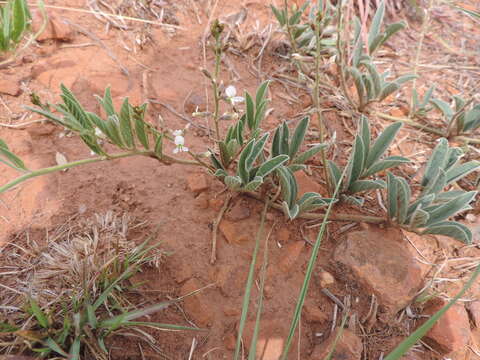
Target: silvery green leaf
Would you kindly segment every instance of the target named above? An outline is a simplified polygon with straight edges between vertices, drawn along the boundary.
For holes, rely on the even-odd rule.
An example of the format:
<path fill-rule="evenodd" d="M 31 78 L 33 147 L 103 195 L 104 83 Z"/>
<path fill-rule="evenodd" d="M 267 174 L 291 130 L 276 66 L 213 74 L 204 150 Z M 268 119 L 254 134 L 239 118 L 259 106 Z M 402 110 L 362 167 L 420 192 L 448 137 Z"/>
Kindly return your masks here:
<path fill-rule="evenodd" d="M 431 180 L 438 174 L 439 169 L 444 169 L 448 151 L 448 142 L 446 138 L 441 138 L 438 143 L 434 149 L 426 166 L 424 175 L 420 184 L 425 188 Z"/>
<path fill-rule="evenodd" d="M 260 124 L 264 118 L 266 112 L 267 106 L 267 101 L 264 100 L 258 105 L 257 106 L 254 119 L 254 129 L 256 130 L 259 128 Z"/>
<path fill-rule="evenodd" d="M 454 167 L 458 163 L 460 159 L 464 154 L 463 150 L 462 149 L 457 147 L 452 147 L 454 148 L 448 148 L 447 153 L 445 164 L 443 168 L 446 172 L 447 171 Z"/>
<path fill-rule="evenodd" d="M 459 96 L 455 95 L 453 97 L 455 105 L 455 112 L 459 111 L 466 103 L 464 99 Z"/>
<path fill-rule="evenodd" d="M 332 183 L 337 184 L 340 182 L 342 174 L 342 172 L 335 163 L 329 160 L 328 161 L 327 165 L 328 169 L 329 175 L 332 180 Z"/>
<path fill-rule="evenodd" d="M 244 188 L 245 191 L 256 191 L 258 187 L 262 185 L 263 181 L 263 178 L 259 176 L 257 176 L 253 179 L 255 180 L 250 181 Z"/>
<path fill-rule="evenodd" d="M 379 102 L 380 101 L 382 101 L 390 95 L 399 90 L 400 89 L 400 85 L 395 82 L 390 82 L 385 84 L 384 85 L 378 97 Z"/>
<path fill-rule="evenodd" d="M 245 95 L 246 112 L 246 116 L 247 124 L 250 130 L 254 130 L 255 122 L 255 107 L 253 101 L 253 100 L 248 92 L 246 92 Z"/>
<path fill-rule="evenodd" d="M 429 216 L 428 212 L 422 210 L 419 206 L 411 216 L 410 225 L 409 223 L 410 228 L 419 228 L 424 226 L 428 220 Z"/>
<path fill-rule="evenodd" d="M 367 101 L 370 101 L 376 98 L 375 94 L 375 90 L 373 82 L 370 76 L 368 75 L 362 75 L 362 79 L 365 86 L 366 91 L 366 95 Z"/>
<path fill-rule="evenodd" d="M 145 124 L 143 120 L 139 117 L 134 117 L 135 125 L 135 130 L 137 137 L 139 141 L 145 149 L 149 150 L 149 139 L 145 129 Z"/>
<path fill-rule="evenodd" d="M 247 165 L 247 159 L 250 155 L 255 144 L 255 140 L 252 139 L 245 147 L 242 151 L 240 155 L 240 156 L 237 169 L 237 173 L 240 177 L 243 182 L 243 183 L 247 183 L 249 180 L 249 168 Z"/>
<path fill-rule="evenodd" d="M 224 181 L 225 185 L 232 190 L 236 190 L 240 188 L 242 184 L 242 179 L 238 176 L 233 176 L 227 175 L 229 176 L 225 176 Z"/>
<path fill-rule="evenodd" d="M 281 166 L 276 169 L 276 171 L 279 176 L 283 200 L 287 202 L 289 208 L 292 207 L 296 200 L 297 196 L 298 189 L 296 180 L 291 171 L 287 167 Z"/>
<path fill-rule="evenodd" d="M 327 145 L 325 144 L 319 144 L 314 146 L 308 150 L 300 154 L 295 158 L 293 159 L 292 163 L 295 164 L 303 164 L 318 153 L 319 152 L 327 147 Z"/>
<path fill-rule="evenodd" d="M 304 170 L 305 170 L 307 166 L 302 164 L 291 164 L 289 165 L 288 166 L 288 167 L 293 173 L 297 171 Z"/>
<path fill-rule="evenodd" d="M 449 169 L 446 173 L 446 184 L 449 184 L 458 180 L 466 176 L 480 167 L 480 162 L 475 160 L 473 161 L 469 161 L 469 162 L 457 165 Z"/>
<path fill-rule="evenodd" d="M 15 0 L 13 5 L 12 14 L 12 23 L 11 40 L 16 43 L 20 41 L 22 35 L 28 26 L 28 21 L 30 18 L 29 14 L 25 0 Z"/>
<path fill-rule="evenodd" d="M 429 226 L 434 224 L 445 220 L 452 216 L 458 212 L 463 210 L 468 207 L 471 201 L 473 200 L 477 193 L 476 191 L 471 191 L 457 197 L 439 206 L 430 212 L 430 218 L 426 225 Z"/>
<path fill-rule="evenodd" d="M 351 185 L 349 189 L 349 192 L 353 194 L 360 192 L 378 189 L 382 189 L 386 187 L 386 182 L 382 180 L 355 180 Z"/>
<path fill-rule="evenodd" d="M 254 163 L 257 159 L 264 149 L 264 147 L 269 135 L 268 133 L 265 133 L 260 140 L 256 141 L 249 156 L 246 159 L 245 165 L 248 172 L 251 169 Z"/>
<path fill-rule="evenodd" d="M 113 100 L 112 100 L 110 87 L 106 87 L 103 99 L 102 98 L 95 95 L 107 114 L 107 116 L 111 116 L 116 115 L 113 104 Z"/>
<path fill-rule="evenodd" d="M 272 156 L 277 156 L 281 154 L 281 150 L 280 152 L 281 146 L 281 141 L 283 134 L 283 128 L 282 126 L 278 126 L 275 131 L 274 136 L 272 143 Z"/>
<path fill-rule="evenodd" d="M 243 145 L 243 135 L 245 123 L 245 113 L 240 119 L 236 125 L 234 134 L 236 138 L 238 144 L 241 146 Z"/>
<path fill-rule="evenodd" d="M 406 74 L 408 75 L 404 75 L 399 77 L 394 81 L 399 85 L 405 84 L 404 83 L 415 79 L 419 77 L 418 76 L 413 74 Z"/>
<path fill-rule="evenodd" d="M 256 174 L 258 176 L 262 177 L 262 178 L 266 176 L 288 161 L 289 159 L 288 155 L 279 155 L 267 161 L 260 166 Z"/>
<path fill-rule="evenodd" d="M 385 12 L 385 4 L 383 0 L 378 7 L 372 20 L 368 36 L 368 45 L 370 49 L 370 47 L 374 41 L 375 38 L 380 34 L 380 30 L 383 20 Z"/>
<path fill-rule="evenodd" d="M 376 68 L 373 64 L 372 62 L 365 62 L 364 66 L 365 65 L 369 73 L 373 83 L 374 92 L 372 98 L 377 98 L 379 95 L 381 91 L 382 87 L 382 81 L 380 76 Z"/>
<path fill-rule="evenodd" d="M 270 82 L 269 80 L 265 81 L 258 87 L 256 94 L 256 100 L 257 110 L 260 103 L 261 103 L 265 100 L 265 96 L 267 92 Z"/>
<path fill-rule="evenodd" d="M 350 189 L 352 185 L 359 177 L 363 171 L 363 167 L 365 155 L 365 150 L 363 142 L 360 136 L 356 136 L 354 144 L 352 149 L 347 166 L 347 170 L 345 184 L 346 189 Z"/>
<path fill-rule="evenodd" d="M 381 34 L 378 34 L 374 39 L 373 37 L 371 44 L 369 41 L 369 53 L 372 54 L 374 53 L 383 42 L 385 36 L 382 32 Z"/>
<path fill-rule="evenodd" d="M 280 153 L 283 154 L 289 154 L 289 137 L 290 137 L 288 125 L 285 121 L 282 126 L 283 129 L 280 144 Z"/>
<path fill-rule="evenodd" d="M 434 194 L 428 194 L 430 195 L 421 196 L 416 200 L 412 203 L 409 206 L 407 214 L 407 217 L 410 217 L 416 209 L 420 207 L 423 209 L 430 206 L 435 199 L 436 199 L 436 195 Z"/>
<path fill-rule="evenodd" d="M 231 139 L 226 145 L 226 149 L 230 158 L 235 156 L 240 147 L 236 139 Z"/>
<path fill-rule="evenodd" d="M 360 136 L 362 139 L 364 146 L 365 156 L 364 167 L 368 156 L 370 147 L 370 140 L 371 136 L 368 119 L 365 115 L 361 115 L 360 122 Z"/>
<path fill-rule="evenodd" d="M 221 161 L 225 168 L 228 168 L 229 164 L 230 164 L 231 156 L 228 149 L 227 144 L 224 143 L 226 142 L 220 141 L 218 144 L 220 155 Z"/>
<path fill-rule="evenodd" d="M 465 191 L 461 190 L 452 190 L 450 191 L 442 192 L 438 194 L 434 195 L 434 199 L 433 200 L 436 204 L 441 203 L 447 202 L 454 198 L 456 198 L 461 195 L 465 194 Z"/>
<path fill-rule="evenodd" d="M 122 104 L 119 116 L 120 118 L 120 133 L 122 137 L 124 143 L 125 143 L 128 149 L 134 146 L 133 132 L 132 130 L 131 121 L 132 114 L 130 105 L 127 98 L 125 98 Z"/>
<path fill-rule="evenodd" d="M 348 204 L 356 206 L 363 206 L 365 200 L 362 198 L 342 194 L 341 196 L 343 201 Z"/>
<path fill-rule="evenodd" d="M 420 107 L 426 107 L 431 100 L 432 95 L 434 90 L 435 90 L 435 84 L 431 86 L 425 95 L 421 104 L 420 103 Z"/>
<path fill-rule="evenodd" d="M 214 154 L 212 150 L 209 150 L 211 154 L 210 157 L 212 163 L 216 169 L 220 169 L 224 170 L 223 164 L 220 162 Z"/>
<path fill-rule="evenodd" d="M 300 121 L 295 130 L 290 144 L 289 154 L 290 158 L 294 158 L 300 148 L 301 144 L 303 143 L 304 139 L 309 123 L 309 119 L 310 118 L 306 117 Z"/>
<path fill-rule="evenodd" d="M 465 117 L 463 131 L 467 131 L 474 130 L 480 126 L 480 104 L 474 106 L 471 110 L 465 113 Z"/>
<path fill-rule="evenodd" d="M 392 173 L 388 172 L 387 173 L 387 204 L 388 216 L 390 220 L 391 220 L 396 217 L 397 217 L 398 207 L 397 201 L 398 193 L 398 188 L 396 178 Z"/>
<path fill-rule="evenodd" d="M 225 170 L 221 169 L 217 169 L 214 174 L 214 176 L 219 177 L 224 177 L 228 176 L 228 174 Z"/>
<path fill-rule="evenodd" d="M 156 137 L 155 142 L 154 151 L 157 156 L 161 159 L 163 155 L 163 134 L 161 134 Z"/>
<path fill-rule="evenodd" d="M 25 165 L 23 161 L 20 158 L 10 151 L 7 144 L 2 140 L 0 138 L 0 162 L 1 162 L 17 170 L 21 170 L 26 171 L 28 170 Z"/>
<path fill-rule="evenodd" d="M 410 163 L 410 160 L 406 158 L 399 156 L 391 156 L 381 160 L 380 160 L 376 162 L 368 169 L 362 174 L 362 178 L 367 177 L 382 171 L 401 165 L 401 164 Z"/>
<path fill-rule="evenodd" d="M 472 234 L 470 230 L 464 225 L 457 222 L 451 221 L 444 221 L 428 227 L 428 228 L 421 233 L 426 234 L 432 234 L 448 236 L 460 241 L 466 244 L 471 244 L 472 240 Z"/>
<path fill-rule="evenodd" d="M 436 176 L 433 178 L 431 180 L 426 187 L 422 190 L 422 195 L 435 194 L 436 194 L 442 191 L 445 187 L 447 185 L 445 172 L 441 169 L 439 169 Z"/>
<path fill-rule="evenodd" d="M 277 9 L 275 6 L 271 5 L 270 4 L 271 9 L 280 25 L 283 27 L 286 23 L 286 17 L 285 13 L 283 9 L 281 10 Z"/>
<path fill-rule="evenodd" d="M 365 103 L 366 93 L 366 88 L 362 78 L 362 74 L 360 72 L 357 68 L 351 67 L 353 68 L 349 68 L 349 72 L 353 78 L 354 80 L 360 104 L 364 104 Z"/>
<path fill-rule="evenodd" d="M 297 204 L 294 204 L 291 208 L 284 200 L 282 203 L 282 207 L 285 214 L 287 216 L 292 220 L 299 214 L 299 208 Z"/>
<path fill-rule="evenodd" d="M 62 93 L 61 97 L 63 100 L 65 105 L 69 112 L 81 125 L 83 129 L 92 129 L 92 125 L 89 120 L 85 111 L 79 102 L 75 97 L 73 93 L 65 86 L 61 83 L 61 89 Z"/>
<path fill-rule="evenodd" d="M 453 118 L 454 112 L 452 108 L 451 108 L 449 104 L 439 99 L 431 99 L 430 101 L 434 106 L 436 108 L 441 111 L 444 116 L 448 122 Z"/>
<path fill-rule="evenodd" d="M 398 196 L 398 216 L 397 220 L 399 224 L 404 224 L 406 220 L 407 216 L 409 201 L 410 203 L 411 193 L 410 188 L 407 182 L 404 178 L 400 177 L 396 177 Z"/>
<path fill-rule="evenodd" d="M 383 45 L 389 38 L 399 31 L 404 29 L 406 26 L 406 22 L 402 21 L 387 26 L 383 36 L 382 40 L 378 43 L 377 48 L 373 49 L 373 52 L 379 47 Z"/>
<path fill-rule="evenodd" d="M 367 169 L 368 169 L 381 158 L 390 145 L 394 139 L 397 133 L 403 125 L 400 121 L 389 126 L 382 132 L 373 145 L 370 150 L 365 164 Z"/>

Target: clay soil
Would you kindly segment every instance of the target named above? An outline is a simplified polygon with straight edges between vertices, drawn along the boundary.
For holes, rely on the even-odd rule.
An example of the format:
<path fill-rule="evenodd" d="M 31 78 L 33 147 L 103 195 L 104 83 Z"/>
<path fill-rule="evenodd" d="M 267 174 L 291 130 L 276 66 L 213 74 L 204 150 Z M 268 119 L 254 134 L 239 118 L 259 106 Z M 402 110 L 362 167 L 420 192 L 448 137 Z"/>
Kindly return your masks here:
<path fill-rule="evenodd" d="M 194 152 L 204 152 L 211 144 L 204 119 L 190 117 L 197 107 L 202 111 L 212 107 L 208 84 L 200 69 L 214 67 L 208 23 L 217 17 L 231 24 L 231 45 L 222 63 L 222 78 L 225 84 L 234 84 L 238 91 L 254 92 L 262 80 L 272 79 L 270 111 L 263 128 L 270 131 L 283 121 L 298 119 L 311 104 L 308 89 L 296 87 L 280 75 L 296 78 L 295 70 L 285 57 L 284 35 L 280 33 L 267 1 L 200 0 L 158 1 L 157 11 L 163 11 L 163 25 L 126 21 L 124 30 L 108 23 L 105 18 L 73 9 L 88 9 L 83 0 L 48 1 L 48 14 L 72 32 L 64 39 L 47 39 L 34 45 L 13 64 L 0 70 L 0 93 L 5 80 L 19 86 L 19 95 L 0 94 L 0 120 L 9 126 L 0 126 L 0 136 L 32 169 L 55 165 L 57 151 L 70 161 L 91 157 L 90 152 L 78 138 L 68 136 L 64 129 L 46 122 L 21 125 L 40 118 L 24 109 L 31 91 L 52 102 L 57 102 L 61 83 L 69 87 L 89 111 L 99 111 L 94 94 L 101 94 L 109 84 L 117 104 L 126 96 L 135 104 L 149 101 L 148 120 L 169 129 L 181 129 L 192 122 L 186 141 Z M 2 195 L 0 199 L 0 244 L 25 241 L 26 235 L 41 242 L 48 233 L 75 216 L 87 217 L 108 211 L 127 213 L 148 224 L 131 234 L 131 240 L 139 242 L 159 225 L 157 240 L 168 254 L 159 269 L 148 269 L 138 278 L 144 282 L 137 295 L 147 304 L 178 297 L 204 287 L 200 293 L 153 316 L 152 321 L 202 327 L 206 332 L 168 332 L 152 331 L 162 355 L 146 346 L 142 355 L 136 342 L 122 338 L 112 342 L 112 359 L 188 359 L 194 341 L 193 359 L 228 359 L 232 357 L 246 279 L 262 205 L 254 199 L 238 196 L 231 202 L 236 213 L 229 214 L 235 233 L 245 235 L 246 241 L 229 242 L 219 233 L 216 264 L 210 264 L 212 225 L 226 197 L 221 184 L 197 169 L 178 165 L 166 166 L 147 158 L 133 158 L 83 166 L 31 180 Z M 419 60 L 417 87 L 422 94 L 433 83 L 437 84 L 437 95 L 447 100 L 450 95 L 462 94 L 466 97 L 479 88 L 479 23 L 443 5 L 434 8 Z M 318 222 L 286 221 L 281 213 L 271 210 L 267 216 L 266 231 L 271 231 L 262 330 L 262 335 L 286 337 L 308 259 L 319 228 Z M 326 271 L 336 277 L 327 289 L 342 301 L 349 297 L 358 319 L 364 318 L 370 310 L 370 294 L 360 292 L 355 284 L 344 278 L 342 270 L 331 261 L 333 248 L 349 232 L 362 228 L 363 224 L 331 223 L 322 245 L 291 359 L 310 359 L 315 348 L 332 332 L 335 303 L 321 291 Z M 409 22 L 409 28 L 389 42 L 379 54 L 386 68 L 401 74 L 411 71 L 415 62 L 417 42 L 421 26 L 401 11 L 390 15 L 389 21 L 404 19 Z M 372 360 L 388 352 L 409 332 L 405 322 L 394 326 L 378 323 L 371 323 L 364 335 L 363 358 Z M 329 110 L 325 113 L 329 135 L 336 134 L 334 155 L 341 161 L 346 159 L 356 126 L 351 118 L 341 116 L 336 102 L 324 103 Z M 393 154 L 413 157 L 418 164 L 424 163 L 435 143 L 434 136 L 405 127 L 392 150 Z M 466 257 L 461 244 L 446 240 L 431 246 L 419 240 L 417 248 L 434 263 L 440 258 Z M 321 167 L 316 159 L 300 184 L 303 190 L 324 192 Z M 395 116 L 404 116 L 411 92 L 408 86 L 400 96 L 377 109 Z M 371 215 L 384 213 L 372 196 L 363 209 L 350 207 L 334 210 Z M 464 270 L 454 284 L 437 283 L 437 290 L 446 295 L 453 295 L 470 273 Z M 133 1 L 124 1 L 123 14 L 158 22 L 158 18 L 127 5 Z M 188 184 L 204 176 L 209 188 L 197 195 Z M 373 134 L 380 132 L 389 122 L 372 116 Z M 0 184 L 16 177 L 15 171 L 2 166 Z M 244 342 L 247 347 L 253 328 L 254 312 L 247 322 Z M 478 150 L 471 147 L 466 158 L 479 158 Z M 464 221 L 476 231 L 474 241 L 480 241 L 475 222 Z M 418 169 L 408 168 L 404 173 L 414 178 Z M 479 258 L 476 248 L 469 248 L 469 257 Z M 425 359 L 434 356 L 425 349 L 418 355 Z M 259 300 L 256 285 L 252 294 L 253 305 Z M 448 265 L 437 276 L 448 277 Z M 471 213 L 474 218 L 480 215 L 477 205 Z M 337 326 L 343 316 L 337 308 Z M 314 126 L 309 141 L 315 142 Z M 246 19 L 234 25 L 244 14 Z M 464 187 L 472 187 L 474 179 Z"/>

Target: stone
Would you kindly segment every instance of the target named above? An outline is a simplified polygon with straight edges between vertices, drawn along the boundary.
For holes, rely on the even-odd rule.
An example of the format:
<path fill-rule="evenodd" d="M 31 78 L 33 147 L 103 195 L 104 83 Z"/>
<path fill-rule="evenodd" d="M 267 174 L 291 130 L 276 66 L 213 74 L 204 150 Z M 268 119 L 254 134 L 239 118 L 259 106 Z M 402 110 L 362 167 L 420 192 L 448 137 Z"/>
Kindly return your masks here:
<path fill-rule="evenodd" d="M 110 87 L 112 97 L 126 96 L 126 94 L 129 90 L 129 83 L 127 78 L 119 71 L 113 72 L 99 72 L 89 75 L 88 80 L 89 86 L 88 86 L 92 93 L 103 97 L 106 87 Z M 130 102 L 134 105 L 137 105 L 132 101 Z"/>
<path fill-rule="evenodd" d="M 198 194 L 208 189 L 209 187 L 206 176 L 202 174 L 195 173 L 188 176 L 187 181 L 189 189 L 195 194 Z"/>
<path fill-rule="evenodd" d="M 425 336 L 424 340 L 437 351 L 443 354 L 447 354 L 458 351 L 465 348 L 469 342 L 471 335 L 470 325 L 468 315 L 463 305 L 455 304 L 440 318 Z M 432 315 L 438 311 L 448 303 L 442 299 L 437 299 L 425 309 L 424 313 L 428 315 Z"/>
<path fill-rule="evenodd" d="M 193 295 L 187 297 L 183 300 L 184 304 L 184 309 L 195 322 L 199 327 L 205 327 L 213 323 L 214 315 L 214 309 L 212 308 L 210 300 L 207 298 L 209 289 L 204 289 L 204 290 Z M 181 289 L 181 294 L 182 296 L 186 295 L 203 287 L 199 280 L 192 278 L 183 285 Z"/>
<path fill-rule="evenodd" d="M 335 346 L 335 342 L 337 335 L 338 328 L 337 331 L 333 332 L 324 342 L 315 348 L 310 359 L 313 360 L 324 360 L 332 350 L 334 348 L 331 359 L 334 360 L 360 360 L 363 348 L 361 339 L 348 329 L 344 329 L 341 336 Z"/>
<path fill-rule="evenodd" d="M 319 280 L 321 287 L 327 287 L 335 283 L 335 279 L 333 275 L 330 273 L 326 271 L 321 271 L 319 275 Z"/>
<path fill-rule="evenodd" d="M 2 75 L 0 78 L 0 93 L 10 95 L 15 97 L 20 95 L 22 91 L 20 86 L 19 84 L 19 80 L 13 76 L 6 75 Z"/>
<path fill-rule="evenodd" d="M 312 192 L 321 193 L 322 189 L 319 183 L 316 182 L 309 176 L 303 171 L 298 171 L 294 173 L 294 174 L 298 187 L 298 197 L 302 197 L 304 193 L 308 192 Z"/>
<path fill-rule="evenodd" d="M 372 226 L 368 230 L 352 232 L 347 235 L 344 241 L 340 242 L 334 251 L 334 260 L 342 269 L 341 276 L 347 276 L 352 281 L 360 285 L 367 294 L 375 294 L 383 312 L 380 320 L 387 321 L 400 310 L 409 304 L 423 284 L 422 270 L 406 246 L 401 231 L 391 228 L 383 229 Z"/>
<path fill-rule="evenodd" d="M 245 242 L 249 240 L 249 236 L 245 232 L 243 226 L 239 225 L 239 223 L 236 223 L 223 219 L 218 227 L 228 243 L 233 244 L 240 244 Z"/>
<path fill-rule="evenodd" d="M 259 338 L 257 341 L 257 347 L 256 351 L 257 355 L 257 359 L 268 360 L 276 360 L 280 359 L 283 350 L 284 340 L 282 337 L 273 337 L 271 338 Z"/>
<path fill-rule="evenodd" d="M 218 198 L 214 198 L 209 200 L 209 205 L 212 209 L 216 211 L 220 211 L 222 208 L 224 203 L 224 199 Z"/>
<path fill-rule="evenodd" d="M 278 269 L 283 272 L 286 273 L 290 272 L 297 261 L 298 260 L 305 245 L 304 241 L 297 241 L 288 244 L 282 248 L 283 255 L 281 260 L 278 264 Z"/>
<path fill-rule="evenodd" d="M 225 348 L 228 350 L 235 350 L 236 346 L 236 336 L 232 333 L 230 333 L 225 336 L 224 341 Z"/>
<path fill-rule="evenodd" d="M 209 203 L 208 194 L 204 192 L 203 192 L 195 198 L 195 206 L 201 209 L 206 209 L 209 207 Z"/>
<path fill-rule="evenodd" d="M 281 320 L 282 319 L 263 319 L 260 328 L 260 330 L 257 342 L 256 354 L 255 358 L 261 360 L 279 360 L 282 353 L 285 339 L 285 333 L 288 333 L 288 329 L 289 323 Z M 253 331 L 256 322 L 253 320 L 247 323 L 243 333 L 245 344 L 245 348 L 249 349 L 251 344 Z M 297 340 L 294 337 L 294 342 Z"/>
<path fill-rule="evenodd" d="M 48 22 L 46 27 L 44 31 L 37 37 L 36 41 L 43 42 L 49 40 L 53 40 L 57 41 L 68 42 L 73 40 L 73 35 L 74 33 L 70 26 L 63 21 L 54 16 L 49 15 Z M 32 28 L 33 32 L 38 32 L 43 22 L 42 16 L 38 12 L 34 12 L 33 17 Z"/>
<path fill-rule="evenodd" d="M 32 124 L 26 128 L 27 131 L 32 138 L 46 136 L 50 135 L 54 132 L 57 127 L 53 123 L 46 121 L 36 123 Z"/>
<path fill-rule="evenodd" d="M 241 200 L 236 202 L 225 214 L 224 217 L 228 220 L 234 222 L 235 222 L 246 219 L 250 217 L 251 213 L 250 209 L 245 201 L 241 199 Z"/>
<path fill-rule="evenodd" d="M 477 301 L 473 301 L 471 302 L 467 305 L 467 309 L 474 326 L 477 328 L 480 328 L 480 302 L 478 299 Z"/>
<path fill-rule="evenodd" d="M 55 59 L 49 59 L 49 61 L 42 61 L 32 67 L 31 73 L 32 77 L 37 79 L 43 86 L 57 91 L 61 84 L 63 84 L 68 88 L 72 88 L 79 74 L 75 66 L 77 65 L 74 61 L 61 59 L 60 57 Z"/>

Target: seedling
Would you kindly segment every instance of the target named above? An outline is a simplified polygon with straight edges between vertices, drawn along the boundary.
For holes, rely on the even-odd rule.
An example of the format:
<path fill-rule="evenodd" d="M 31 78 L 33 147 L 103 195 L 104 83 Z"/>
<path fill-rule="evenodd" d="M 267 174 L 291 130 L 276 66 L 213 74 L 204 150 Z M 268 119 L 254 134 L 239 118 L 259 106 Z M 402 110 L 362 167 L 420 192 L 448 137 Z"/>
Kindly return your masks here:
<path fill-rule="evenodd" d="M 469 101 L 466 101 L 459 96 L 453 96 L 454 104 L 453 106 L 442 100 L 438 99 L 431 99 L 430 101 L 433 106 L 441 112 L 447 125 L 447 128 L 444 135 L 448 138 L 452 136 L 456 136 L 474 132 L 476 130 L 480 127 L 480 104 L 471 105 L 473 99 Z"/>

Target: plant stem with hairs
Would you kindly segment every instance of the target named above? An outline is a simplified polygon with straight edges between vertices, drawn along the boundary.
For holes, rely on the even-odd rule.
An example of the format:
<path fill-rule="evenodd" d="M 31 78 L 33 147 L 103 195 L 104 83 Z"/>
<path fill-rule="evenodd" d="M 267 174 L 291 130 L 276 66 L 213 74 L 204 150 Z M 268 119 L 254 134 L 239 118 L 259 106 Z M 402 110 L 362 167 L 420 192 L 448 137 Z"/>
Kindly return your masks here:
<path fill-rule="evenodd" d="M 317 13 L 315 25 L 316 48 L 315 61 L 315 82 L 313 92 L 313 103 L 314 103 L 317 116 L 319 132 L 319 142 L 323 143 L 325 138 L 324 133 L 324 125 L 322 112 L 320 108 L 320 95 L 319 91 L 320 81 L 320 68 L 321 46 L 321 37 L 320 28 L 321 18 L 322 14 L 321 9 L 317 9 Z M 320 152 L 321 159 L 327 186 L 327 190 L 328 194 L 331 194 L 331 186 L 330 177 L 328 173 L 327 165 L 326 152 L 324 148 Z"/>

